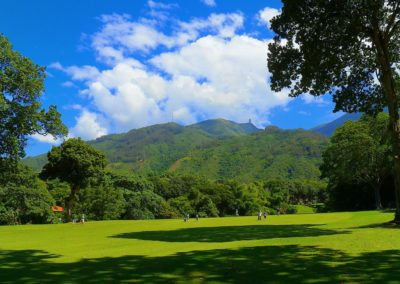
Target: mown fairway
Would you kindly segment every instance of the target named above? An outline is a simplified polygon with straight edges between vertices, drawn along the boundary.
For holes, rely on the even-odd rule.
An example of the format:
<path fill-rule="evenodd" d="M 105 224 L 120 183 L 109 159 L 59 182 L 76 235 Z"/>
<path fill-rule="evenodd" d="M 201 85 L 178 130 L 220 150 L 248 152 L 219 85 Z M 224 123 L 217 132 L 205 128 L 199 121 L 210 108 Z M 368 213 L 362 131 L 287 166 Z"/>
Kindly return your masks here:
<path fill-rule="evenodd" d="M 180 220 L 130 221 L 90 222 L 83 225 L 77 224 L 22 226 L 12 226 L 0 227 L 0 282 L 5 283 L 58 283 L 70 282 L 97 283 L 116 281 L 127 281 L 143 283 L 180 282 L 205 283 L 215 282 L 236 283 L 261 283 L 265 282 L 286 283 L 314 283 L 341 282 L 364 283 L 400 282 L 400 230 L 384 223 L 392 219 L 394 213 L 359 212 L 347 213 L 272 216 L 266 221 L 258 221 L 253 217 L 202 219 L 198 222 L 192 219 L 187 224 Z"/>

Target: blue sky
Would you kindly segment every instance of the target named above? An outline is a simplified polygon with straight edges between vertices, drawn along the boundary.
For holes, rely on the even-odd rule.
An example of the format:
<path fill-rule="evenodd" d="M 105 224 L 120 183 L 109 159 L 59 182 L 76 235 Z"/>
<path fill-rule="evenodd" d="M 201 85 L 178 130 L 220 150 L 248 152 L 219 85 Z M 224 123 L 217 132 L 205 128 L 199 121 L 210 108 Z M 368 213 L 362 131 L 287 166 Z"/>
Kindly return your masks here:
<path fill-rule="evenodd" d="M 278 13 L 281 6 L 280 1 L 187 0 L 167 1 L 145 0 L 87 0 L 33 1 L 10 0 L 3 1 L 0 13 L 0 32 L 9 38 L 16 49 L 40 65 L 47 66 L 46 90 L 42 100 L 44 107 L 55 103 L 61 113 L 63 120 L 70 130 L 70 136 L 91 139 L 107 134 L 122 132 L 149 125 L 173 121 L 185 125 L 212 118 L 223 118 L 245 123 L 250 118 L 259 128 L 271 124 L 284 128 L 309 128 L 332 120 L 339 115 L 332 113 L 333 105 L 328 97 L 314 99 L 309 96 L 292 99 L 287 97 L 287 91 L 276 93 L 271 91 L 268 84 L 269 74 L 266 64 L 267 56 L 267 43 L 274 36 L 268 27 L 268 20 Z M 60 141 L 36 135 L 28 140 L 27 155 L 34 155 L 45 152 Z"/>

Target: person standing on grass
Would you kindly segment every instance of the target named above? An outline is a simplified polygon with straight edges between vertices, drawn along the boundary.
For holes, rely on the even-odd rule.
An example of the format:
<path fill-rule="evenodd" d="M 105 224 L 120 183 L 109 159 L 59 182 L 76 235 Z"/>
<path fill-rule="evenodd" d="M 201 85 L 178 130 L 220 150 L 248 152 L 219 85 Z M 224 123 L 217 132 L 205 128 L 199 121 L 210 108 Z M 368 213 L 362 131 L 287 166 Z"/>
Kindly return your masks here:
<path fill-rule="evenodd" d="M 261 209 L 258 214 L 258 220 L 259 220 L 263 219 L 261 218 L 262 214 Z"/>
<path fill-rule="evenodd" d="M 85 216 L 83 213 L 82 216 L 81 223 L 84 224 L 85 222 Z"/>
<path fill-rule="evenodd" d="M 239 216 L 239 212 L 238 209 L 236 209 L 235 214 L 237 216 Z"/>
<path fill-rule="evenodd" d="M 196 213 L 196 221 L 200 220 L 199 219 L 199 215 L 200 214 Z"/>
<path fill-rule="evenodd" d="M 264 212 L 264 217 L 265 221 L 267 217 L 267 212 L 265 210 Z"/>

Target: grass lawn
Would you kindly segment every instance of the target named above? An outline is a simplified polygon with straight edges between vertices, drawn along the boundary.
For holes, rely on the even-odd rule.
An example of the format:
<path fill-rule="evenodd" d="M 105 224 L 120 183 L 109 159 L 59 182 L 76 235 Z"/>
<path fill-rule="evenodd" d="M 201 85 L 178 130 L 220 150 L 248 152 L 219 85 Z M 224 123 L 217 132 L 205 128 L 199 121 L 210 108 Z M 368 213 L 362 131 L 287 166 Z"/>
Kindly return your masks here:
<path fill-rule="evenodd" d="M 296 209 L 296 214 L 310 214 L 315 213 L 314 208 L 308 206 L 302 205 L 293 205 Z"/>
<path fill-rule="evenodd" d="M 247 217 L 202 219 L 198 222 L 192 219 L 186 223 L 181 220 L 124 221 L 89 222 L 83 225 L 79 224 L 9 226 L 0 227 L 0 283 L 98 283 L 122 281 L 144 283 L 185 283 L 265 283 L 400 283 L 400 229 L 384 224 L 393 218 L 393 213 L 367 212 L 268 216 L 267 220 L 257 221 L 255 217 Z"/>

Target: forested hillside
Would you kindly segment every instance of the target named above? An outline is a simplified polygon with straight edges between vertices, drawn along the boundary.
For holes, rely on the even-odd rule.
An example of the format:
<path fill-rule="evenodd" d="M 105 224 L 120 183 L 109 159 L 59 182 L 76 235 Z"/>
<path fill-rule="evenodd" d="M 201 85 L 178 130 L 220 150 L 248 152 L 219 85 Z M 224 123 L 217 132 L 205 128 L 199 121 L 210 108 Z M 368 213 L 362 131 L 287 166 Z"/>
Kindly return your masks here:
<path fill-rule="evenodd" d="M 213 179 L 235 179 L 242 182 L 248 182 L 270 178 L 278 177 L 286 179 L 319 179 L 320 173 L 318 168 L 321 161 L 321 153 L 325 149 L 328 139 L 318 134 L 303 130 L 284 130 L 274 127 L 269 127 L 264 130 L 258 129 L 250 123 L 241 124 L 219 119 L 206 121 L 197 124 L 184 127 L 174 123 L 160 124 L 131 131 L 127 133 L 104 136 L 88 143 L 105 153 L 110 163 L 108 168 L 117 172 L 134 172 L 142 174 L 157 174 L 171 172 L 203 176 Z M 39 170 L 45 161 L 44 156 L 25 159 L 25 163 Z"/>

